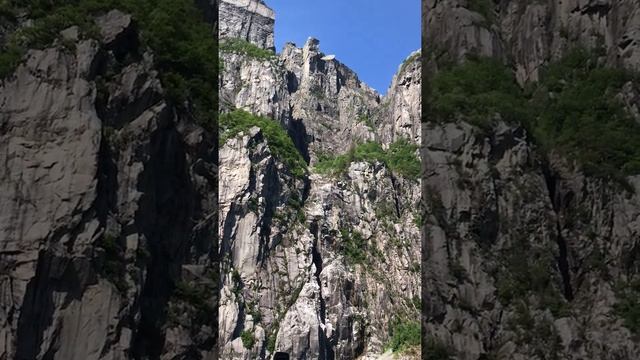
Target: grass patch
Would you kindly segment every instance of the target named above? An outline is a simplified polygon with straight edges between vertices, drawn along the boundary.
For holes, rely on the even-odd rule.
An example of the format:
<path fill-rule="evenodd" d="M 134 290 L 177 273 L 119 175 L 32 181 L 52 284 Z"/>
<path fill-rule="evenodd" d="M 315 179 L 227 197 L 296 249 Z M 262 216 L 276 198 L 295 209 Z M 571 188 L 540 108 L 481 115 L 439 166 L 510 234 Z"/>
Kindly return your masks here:
<path fill-rule="evenodd" d="M 261 129 L 268 143 L 272 154 L 286 165 L 294 176 L 301 177 L 305 175 L 307 171 L 307 166 L 305 161 L 286 131 L 281 125 L 274 120 L 264 117 L 254 115 L 242 110 L 236 110 L 229 113 L 220 115 L 220 124 L 219 128 L 220 144 L 224 144 L 227 140 L 241 132 L 245 132 L 255 126 Z"/>
<path fill-rule="evenodd" d="M 399 321 L 392 327 L 391 338 L 387 346 L 390 349 L 394 352 L 402 352 L 414 347 L 419 347 L 421 344 L 421 324 L 417 321 Z"/>
<path fill-rule="evenodd" d="M 403 138 L 391 144 L 388 149 L 384 161 L 391 170 L 404 176 L 405 177 L 413 179 L 417 179 L 421 172 L 421 163 L 415 153 L 418 148 L 419 147 Z"/>
<path fill-rule="evenodd" d="M 344 174 L 352 162 L 373 162 L 378 161 L 383 163 L 392 171 L 406 178 L 413 179 L 417 179 L 421 171 L 421 166 L 420 161 L 415 153 L 418 147 L 405 139 L 400 139 L 390 145 L 388 150 L 383 150 L 380 144 L 373 142 L 367 142 L 353 146 L 346 154 L 334 156 L 320 156 L 314 168 L 319 173 L 335 175 Z"/>
<path fill-rule="evenodd" d="M 269 50 L 263 49 L 247 41 L 241 39 L 231 38 L 224 39 L 220 41 L 220 52 L 240 54 L 248 57 L 259 60 L 269 60 L 275 58 L 275 53 Z"/>

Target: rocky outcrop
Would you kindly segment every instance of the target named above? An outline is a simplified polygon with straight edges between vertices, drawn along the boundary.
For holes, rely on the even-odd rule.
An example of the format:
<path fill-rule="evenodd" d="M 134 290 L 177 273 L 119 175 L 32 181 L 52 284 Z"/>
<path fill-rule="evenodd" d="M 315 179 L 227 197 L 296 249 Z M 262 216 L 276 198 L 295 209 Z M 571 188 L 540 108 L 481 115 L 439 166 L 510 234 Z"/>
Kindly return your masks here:
<path fill-rule="evenodd" d="M 387 325 L 397 313 L 416 314 L 415 302 L 419 292 L 419 252 L 416 213 L 412 211 L 419 198 L 416 180 L 399 180 L 381 164 L 353 163 L 345 177 L 339 180 L 316 173 L 305 179 L 308 189 L 300 182 L 292 179 L 285 168 L 271 155 L 259 129 L 254 127 L 248 134 L 242 134 L 228 141 L 221 150 L 221 189 L 227 189 L 220 194 L 222 250 L 229 261 L 223 263 L 224 283 L 220 310 L 222 355 L 240 359 L 260 358 L 274 351 L 286 351 L 295 357 L 352 359 L 367 353 L 380 353 L 388 338 Z M 246 332 L 254 335 L 256 341 L 251 348 L 243 347 L 241 337 Z M 355 240 L 363 249 L 352 249 Z"/>
<path fill-rule="evenodd" d="M 372 89 L 360 81 L 354 72 L 334 58 L 326 57 L 319 49 L 318 39 L 309 38 L 302 49 L 289 42 L 278 57 L 274 56 L 270 59 L 253 58 L 243 54 L 222 52 L 221 57 L 225 65 L 221 78 L 221 99 L 223 108 L 239 108 L 278 120 L 288 129 L 297 145 L 305 157 L 314 163 L 318 154 L 325 153 L 342 153 L 348 150 L 351 142 L 370 140 L 375 137 L 372 127 L 373 109 L 378 107 L 380 96 Z"/>
<path fill-rule="evenodd" d="M 613 185 L 590 179 L 579 173 L 556 174 L 556 169 L 567 169 L 566 164 L 543 162 L 523 129 L 501 125 L 490 138 L 479 135 L 477 130 L 464 123 L 425 127 L 425 167 L 429 169 L 424 180 L 424 195 L 427 203 L 425 280 L 428 284 L 426 333 L 430 341 L 437 339 L 454 351 L 460 359 L 476 359 L 482 355 L 526 359 L 535 355 L 547 357 L 628 358 L 640 351 L 633 335 L 614 314 L 613 307 L 619 300 L 615 281 L 630 276 L 622 263 L 626 252 L 634 247 L 636 197 Z"/>
<path fill-rule="evenodd" d="M 525 2 L 520 1 L 427 0 L 425 18 L 425 40 L 435 56 L 457 61 L 469 54 L 495 57 L 510 61 L 516 70 L 518 82 L 535 81 L 539 79 L 541 67 L 550 61 L 558 59 L 569 50 L 578 45 L 600 51 L 602 60 L 613 66 L 624 66 L 637 70 L 640 63 L 638 42 L 640 21 L 640 12 L 635 1 L 594 0 L 546 1 Z"/>
<path fill-rule="evenodd" d="M 635 253 L 638 204 L 638 176 L 627 177 L 623 182 L 589 176 L 567 154 L 546 150 L 526 129 L 526 124 L 489 121 L 490 126 L 481 128 L 464 121 L 442 122 L 426 111 L 423 127 L 423 199 L 426 205 L 423 229 L 423 299 L 424 351 L 445 353 L 458 359 L 500 358 L 511 359 L 561 358 L 628 359 L 637 357 L 640 351 L 630 311 L 636 305 L 637 293 L 633 283 L 637 277 Z M 518 1 L 474 2 L 446 1 L 427 1 L 425 30 L 435 50 L 428 54 L 430 76 L 434 75 L 445 60 L 461 61 L 473 55 L 497 57 L 513 68 L 516 79 L 522 84 L 540 80 L 542 68 L 578 46 L 592 50 L 603 65 L 638 69 L 635 44 L 637 3 L 622 1 L 554 1 L 534 2 Z M 630 94 L 625 104 L 633 111 L 635 104 Z M 455 22 L 462 22 L 465 26 L 453 28 Z"/>
<path fill-rule="evenodd" d="M 219 30 L 219 38 L 223 41 L 228 38 L 241 39 L 253 44 L 261 48 L 275 50 L 274 39 L 274 33 L 275 13 L 261 0 L 221 0 L 219 7 L 219 16 L 221 20 Z"/>
<path fill-rule="evenodd" d="M 459 0 L 424 0 L 423 7 L 424 44 L 429 45 L 426 55 L 456 61 L 462 59 L 469 54 L 478 54 L 484 56 L 501 57 L 504 52 L 498 34 L 487 18 L 491 16 L 494 8 L 490 7 L 484 15 L 471 10 L 469 5 L 482 3 L 491 5 L 493 1 Z"/>
<path fill-rule="evenodd" d="M 379 104 L 379 95 L 372 89 L 360 81 L 355 73 L 335 58 L 322 53 L 319 48 L 319 40 L 310 37 L 302 49 L 295 48 L 294 44 L 288 44 L 283 51 L 281 57 L 287 70 L 295 76 L 297 85 L 292 89 L 291 112 L 292 123 L 289 125 L 299 132 L 304 131 L 306 139 L 299 144 L 309 156 L 313 165 L 319 153 L 344 153 L 354 141 L 373 139 L 373 131 L 365 119 L 371 117 L 370 111 Z"/>
<path fill-rule="evenodd" d="M 398 72 L 394 77 L 388 92 L 380 106 L 378 111 L 374 113 L 374 123 L 381 143 L 387 145 L 403 138 L 418 144 L 420 143 L 421 110 L 422 98 L 422 52 L 418 51 L 411 54 L 403 63 L 399 68 Z"/>
<path fill-rule="evenodd" d="M 76 27 L 63 31 L 64 45 L 59 41 L 40 50 L 30 50 L 16 70 L 0 82 L 0 190 L 0 294 L 0 359 L 71 359 L 176 358 L 215 359 L 217 322 L 201 317 L 201 311 L 215 315 L 216 259 L 216 159 L 211 157 L 213 133 L 196 124 L 195 119 L 172 103 L 160 81 L 152 52 L 140 45 L 137 24 L 131 16 L 115 10 L 95 19 L 101 40 L 79 40 Z M 190 294 L 202 290 L 209 294 L 196 302 Z"/>
<path fill-rule="evenodd" d="M 416 145 L 421 139 L 417 130 L 420 102 L 420 64 L 418 55 L 411 56 L 394 80 L 387 97 L 382 97 L 358 79 L 357 75 L 333 56 L 322 54 L 317 39 L 309 38 L 301 49 L 290 43 L 277 55 L 266 58 L 237 51 L 220 53 L 224 66 L 220 80 L 220 94 L 224 111 L 239 109 L 271 118 L 281 126 L 306 161 L 305 174 L 297 174 L 277 154 L 278 143 L 270 141 L 265 129 L 251 127 L 228 138 L 221 146 L 220 232 L 223 258 L 220 328 L 221 357 L 232 359 L 267 359 L 276 352 L 287 352 L 294 358 L 323 359 L 377 358 L 385 349 L 396 321 L 417 319 L 420 283 L 418 221 L 419 181 L 393 171 L 381 161 L 353 161 L 339 174 L 321 172 L 314 167 L 324 157 L 345 154 L 358 143 L 374 141 L 386 147 L 401 137 Z"/>
<path fill-rule="evenodd" d="M 254 113 L 275 119 L 287 125 L 291 120 L 289 103 L 290 97 L 288 78 L 288 73 L 280 66 L 276 57 L 266 60 L 247 57 L 242 54 L 220 53 L 221 60 L 225 65 L 220 78 L 220 103 L 221 111 L 229 111 L 235 108 L 247 109 Z"/>

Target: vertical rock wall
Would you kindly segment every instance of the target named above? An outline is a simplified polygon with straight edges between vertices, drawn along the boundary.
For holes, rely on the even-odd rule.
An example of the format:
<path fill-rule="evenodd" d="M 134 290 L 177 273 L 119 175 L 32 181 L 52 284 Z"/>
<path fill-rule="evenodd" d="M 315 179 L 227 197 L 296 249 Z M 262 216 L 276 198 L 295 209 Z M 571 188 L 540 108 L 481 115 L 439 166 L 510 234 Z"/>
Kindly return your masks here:
<path fill-rule="evenodd" d="M 489 129 L 481 129 L 462 120 L 442 123 L 427 109 L 423 116 L 423 198 L 427 207 L 423 230 L 424 337 L 425 351 L 447 353 L 458 359 L 633 359 L 640 354 L 639 344 L 628 319 L 623 319 L 615 309 L 626 299 L 619 285 L 637 278 L 635 250 L 637 243 L 636 225 L 638 176 L 627 177 L 629 189 L 625 189 L 617 182 L 588 176 L 569 158 L 556 152 L 545 152 L 527 131 L 523 119 L 514 123 L 495 122 Z M 637 15 L 640 8 L 636 1 L 488 1 L 428 0 L 425 5 L 426 87 L 428 97 L 429 81 L 447 61 L 455 63 L 471 56 L 497 57 L 513 69 L 517 81 L 522 85 L 540 80 L 544 67 L 579 46 L 593 51 L 602 65 L 637 69 Z M 636 106 L 633 100 L 626 103 L 632 111 Z"/>
<path fill-rule="evenodd" d="M 418 122 L 420 115 L 420 63 L 418 55 L 411 56 L 399 71 L 386 97 L 381 96 L 358 79 L 357 75 L 333 56 L 322 54 L 318 39 L 309 38 L 301 49 L 289 42 L 280 53 L 267 58 L 222 51 L 223 65 L 220 93 L 225 111 L 240 109 L 270 118 L 281 125 L 309 165 L 308 172 L 298 178 L 276 155 L 263 130 L 254 126 L 221 144 L 220 234 L 223 246 L 223 288 L 221 300 L 221 349 L 223 357 L 231 359 L 266 359 L 276 351 L 288 352 L 293 358 L 334 359 L 377 358 L 385 349 L 391 335 L 390 330 L 397 318 L 417 320 L 420 287 L 419 268 L 420 252 L 418 222 L 419 180 L 399 175 L 382 162 L 351 162 L 343 173 L 335 175 L 317 172 L 314 167 L 322 157 L 346 154 L 357 143 L 372 141 L 386 147 L 401 138 L 415 144 L 419 143 Z M 227 18 L 236 23 L 243 23 L 230 19 L 256 17 L 239 11 Z M 403 355 L 409 358 L 420 358 L 419 353 Z"/>

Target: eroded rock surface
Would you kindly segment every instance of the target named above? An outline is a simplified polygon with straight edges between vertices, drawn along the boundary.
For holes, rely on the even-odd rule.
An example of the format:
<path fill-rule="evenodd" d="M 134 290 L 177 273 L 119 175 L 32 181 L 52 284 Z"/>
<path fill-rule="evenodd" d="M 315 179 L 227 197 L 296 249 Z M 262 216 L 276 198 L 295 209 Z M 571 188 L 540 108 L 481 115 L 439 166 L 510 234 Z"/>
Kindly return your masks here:
<path fill-rule="evenodd" d="M 419 211 L 419 179 L 400 175 L 380 161 L 351 162 L 342 173 L 333 175 L 316 171 L 314 167 L 322 157 L 346 154 L 357 142 L 374 141 L 386 147 L 401 138 L 415 145 L 421 141 L 419 132 L 421 64 L 418 55 L 412 55 L 400 69 L 386 97 L 382 96 L 359 80 L 355 73 L 333 56 L 321 53 L 319 40 L 310 37 L 301 48 L 291 43 L 269 58 L 253 57 L 243 53 L 221 52 L 224 67 L 220 81 L 220 94 L 224 111 L 239 109 L 271 118 L 285 130 L 309 165 L 308 171 L 302 176 L 294 174 L 274 153 L 273 146 L 259 127 L 250 128 L 228 139 L 221 147 L 220 233 L 223 253 L 220 340 L 222 357 L 230 359 L 267 359 L 277 351 L 287 352 L 295 359 L 337 359 L 376 358 L 385 352 L 390 336 L 390 328 L 398 318 L 417 321 L 420 283 Z M 406 358 L 420 358 L 414 354 Z"/>
<path fill-rule="evenodd" d="M 101 40 L 79 40 L 76 27 L 62 31 L 66 46 L 57 41 L 41 50 L 29 50 L 21 64 L 0 83 L 0 234 L 0 359 L 79 359 L 174 358 L 215 359 L 217 322 L 200 317 L 202 309 L 215 318 L 216 248 L 216 159 L 212 157 L 214 133 L 196 124 L 195 120 L 170 102 L 159 79 L 152 52 L 140 45 L 138 28 L 132 16 L 113 10 L 95 19 Z M 178 289 L 207 289 L 208 295 L 195 304 Z"/>
<path fill-rule="evenodd" d="M 545 152 L 525 129 L 525 124 L 496 121 L 483 130 L 462 120 L 442 123 L 427 111 L 422 129 L 424 169 L 423 190 L 426 212 L 423 228 L 424 308 L 424 343 L 428 351 L 442 350 L 459 359 L 629 359 L 639 357 L 640 345 L 631 323 L 616 310 L 627 297 L 619 284 L 630 284 L 637 275 L 637 248 L 638 176 L 626 177 L 627 189 L 616 181 L 587 176 L 573 160 L 555 151 Z M 640 7 L 636 1 L 487 1 L 427 0 L 425 30 L 432 47 L 428 57 L 430 71 L 439 71 L 441 61 L 459 62 L 470 56 L 490 56 L 500 59 L 511 67 L 520 85 L 540 80 L 543 66 L 559 59 L 578 46 L 594 51 L 600 63 L 615 67 L 638 68 L 636 37 Z M 636 107 L 630 83 L 622 96 L 633 115 Z"/>
<path fill-rule="evenodd" d="M 517 78 L 521 83 L 539 80 L 541 67 L 549 61 L 558 59 L 569 50 L 578 45 L 598 50 L 607 64 L 638 69 L 640 58 L 639 38 L 640 34 L 640 10 L 635 0 L 578 0 L 556 1 L 487 1 L 465 0 L 426 0 L 424 12 L 426 43 L 431 45 L 428 52 L 456 61 L 470 54 L 496 57 L 513 63 Z"/>
<path fill-rule="evenodd" d="M 219 33 L 219 38 L 224 41 L 227 38 L 231 38 L 244 40 L 257 46 L 264 49 L 275 49 L 274 42 L 274 33 L 275 13 L 261 0 L 220 0 L 219 17 L 225 21 L 220 22 Z"/>

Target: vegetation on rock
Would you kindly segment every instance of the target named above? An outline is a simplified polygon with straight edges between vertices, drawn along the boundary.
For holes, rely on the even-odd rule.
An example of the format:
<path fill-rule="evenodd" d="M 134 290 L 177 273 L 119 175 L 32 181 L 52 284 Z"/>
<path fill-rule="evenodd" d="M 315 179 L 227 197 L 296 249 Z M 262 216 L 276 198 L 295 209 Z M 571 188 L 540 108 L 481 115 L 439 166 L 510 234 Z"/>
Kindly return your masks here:
<path fill-rule="evenodd" d="M 510 70 L 497 60 L 488 58 L 474 58 L 462 64 L 445 69 L 435 76 L 432 83 L 431 97 L 429 100 L 430 112 L 437 121 L 454 121 L 460 118 L 464 119 L 475 125 L 486 129 L 492 124 L 497 116 L 502 120 L 509 122 L 521 121 L 527 119 L 526 102 L 519 87 Z"/>
<path fill-rule="evenodd" d="M 177 105 L 187 107 L 199 123 L 211 129 L 215 128 L 217 86 L 216 82 L 218 65 L 217 56 L 217 41 L 213 35 L 211 26 L 203 21 L 184 21 L 184 19 L 203 19 L 202 15 L 192 0 L 96 0 L 54 1 L 34 0 L 17 2 L 5 0 L 2 5 L 3 12 L 15 13 L 25 10 L 33 21 L 32 25 L 26 26 L 13 33 L 0 50 L 0 78 L 4 78 L 11 73 L 20 62 L 28 49 L 49 47 L 59 36 L 60 31 L 74 25 L 78 25 L 84 38 L 99 38 L 94 18 L 113 9 L 117 9 L 133 15 L 141 30 L 142 42 L 153 50 L 155 63 L 158 68 L 162 83 L 169 95 Z"/>
<path fill-rule="evenodd" d="M 300 177 L 304 175 L 308 169 L 305 161 L 286 131 L 279 123 L 272 119 L 251 114 L 242 110 L 235 110 L 232 112 L 221 115 L 219 120 L 220 144 L 224 144 L 228 140 L 241 132 L 245 132 L 253 127 L 257 127 L 261 129 L 268 143 L 270 149 L 274 156 L 282 161 L 294 175 Z"/>
<path fill-rule="evenodd" d="M 104 256 L 102 260 L 102 272 L 107 279 L 122 293 L 126 293 L 128 287 L 125 276 L 126 266 L 126 262 L 123 255 L 123 247 L 119 244 L 117 236 L 109 233 L 105 233 L 97 245 L 103 250 Z"/>
<path fill-rule="evenodd" d="M 614 306 L 614 314 L 624 320 L 624 326 L 636 334 L 640 333 L 640 281 L 637 280 L 626 283 L 621 281 L 616 287 L 616 296 L 619 300 Z"/>
<path fill-rule="evenodd" d="M 361 233 L 353 229 L 350 231 L 346 229 L 341 229 L 341 236 L 342 240 L 341 245 L 341 252 L 350 264 L 362 264 L 366 262 L 368 255 L 368 243 L 363 237 Z"/>
<path fill-rule="evenodd" d="M 427 339 L 426 343 L 424 347 L 424 354 L 422 354 L 424 359 L 435 360 L 448 360 L 453 357 L 453 353 L 449 347 L 443 343 L 436 339 L 432 338 L 433 339 Z"/>
<path fill-rule="evenodd" d="M 241 334 L 241 339 L 243 343 L 243 346 L 248 349 L 252 349 L 255 343 L 255 338 L 252 332 L 244 330 Z"/>
<path fill-rule="evenodd" d="M 315 170 L 320 173 L 337 175 L 344 174 L 352 162 L 379 162 L 383 163 L 392 171 L 410 179 L 415 179 L 419 176 L 421 169 L 420 161 L 416 154 L 417 146 L 405 139 L 401 139 L 389 145 L 389 149 L 384 150 L 379 143 L 371 142 L 367 142 L 355 145 L 345 154 L 334 156 L 321 156 L 315 166 Z"/>
<path fill-rule="evenodd" d="M 247 41 L 240 39 L 232 38 L 221 40 L 220 47 L 221 52 L 241 54 L 253 59 L 262 60 L 267 60 L 275 58 L 275 53 L 269 50 L 263 49 Z"/>
<path fill-rule="evenodd" d="M 463 64 L 447 68 L 437 74 L 433 80 L 429 105 L 436 121 L 448 121 L 465 120 L 487 131 L 498 120 L 519 123 L 527 127 L 544 150 L 561 152 L 577 162 L 588 175 L 618 179 L 640 172 L 640 125 L 630 116 L 619 96 L 625 83 L 633 79 L 633 75 L 624 70 L 604 67 L 598 64 L 596 56 L 583 49 L 575 49 L 560 60 L 551 64 L 544 70 L 540 82 L 527 85 L 527 92 L 517 85 L 511 70 L 496 60 L 484 58 L 471 58 Z"/>
<path fill-rule="evenodd" d="M 399 321 L 394 324 L 391 333 L 391 338 L 387 347 L 394 352 L 402 352 L 411 348 L 420 346 L 421 342 L 421 327 L 419 321 Z"/>
<path fill-rule="evenodd" d="M 543 79 L 533 95 L 529 112 L 535 115 L 531 126 L 536 139 L 546 148 L 559 150 L 577 160 L 588 174 L 599 176 L 610 176 L 618 177 L 640 172 L 640 125 L 631 117 L 618 96 L 622 91 L 623 85 L 632 79 L 632 75 L 624 70 L 603 67 L 598 65 L 596 57 L 581 49 L 575 49 L 560 61 L 550 65 L 543 74 Z"/>

